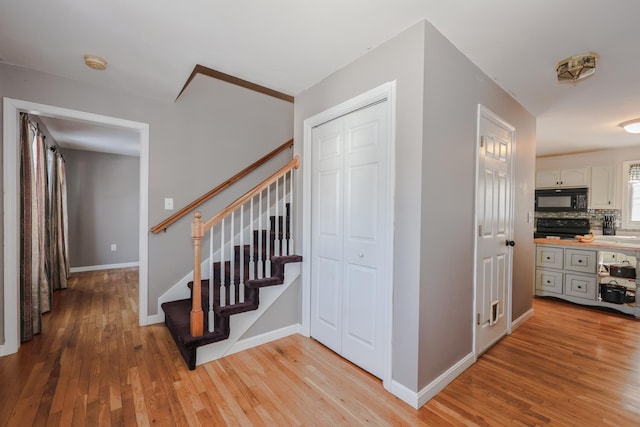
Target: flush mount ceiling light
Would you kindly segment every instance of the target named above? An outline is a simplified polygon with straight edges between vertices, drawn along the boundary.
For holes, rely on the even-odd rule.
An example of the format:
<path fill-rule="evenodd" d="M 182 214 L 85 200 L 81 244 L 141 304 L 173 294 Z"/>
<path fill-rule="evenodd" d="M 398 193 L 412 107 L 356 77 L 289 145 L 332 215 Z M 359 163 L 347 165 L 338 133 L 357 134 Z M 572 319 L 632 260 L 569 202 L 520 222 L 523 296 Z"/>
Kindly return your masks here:
<path fill-rule="evenodd" d="M 619 124 L 620 128 L 621 127 L 626 131 L 630 133 L 640 133 L 640 118 L 639 118 L 631 120 L 627 121 L 626 121 Z"/>
<path fill-rule="evenodd" d="M 87 55 L 84 55 L 84 61 L 87 66 L 93 69 L 98 70 L 105 70 L 107 64 L 106 60 L 98 56 L 89 54 L 85 54 Z"/>
<path fill-rule="evenodd" d="M 558 81 L 562 82 L 567 81 L 575 82 L 583 79 L 595 73 L 596 65 L 596 60 L 600 57 L 596 54 L 591 52 L 586 54 L 575 55 L 558 62 L 556 65 L 556 70 Z"/>

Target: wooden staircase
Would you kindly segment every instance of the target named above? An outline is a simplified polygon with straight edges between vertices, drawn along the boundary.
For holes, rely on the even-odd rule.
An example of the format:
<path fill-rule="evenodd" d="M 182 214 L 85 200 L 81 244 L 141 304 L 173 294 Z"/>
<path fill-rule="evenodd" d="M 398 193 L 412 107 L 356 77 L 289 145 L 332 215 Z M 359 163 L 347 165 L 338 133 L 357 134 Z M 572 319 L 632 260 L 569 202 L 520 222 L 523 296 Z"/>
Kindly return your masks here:
<path fill-rule="evenodd" d="M 290 177 L 289 183 L 280 171 L 238 200 L 223 211 L 225 215 L 217 215 L 203 224 L 200 213 L 196 213 L 194 239 L 195 257 L 194 282 L 189 282 L 190 298 L 162 303 L 161 307 L 165 315 L 165 323 L 189 369 L 195 369 L 197 348 L 230 338 L 230 316 L 258 309 L 260 302 L 260 288 L 284 284 L 285 264 L 302 261 L 302 257 L 292 251 L 290 201 L 293 193 L 292 168 L 297 167 L 297 158 L 295 164 L 286 170 Z M 209 275 L 212 279 L 200 279 L 200 241 L 203 237 L 203 230 L 210 229 L 210 242 L 214 241 L 214 225 L 221 226 L 220 233 L 224 242 L 225 230 L 225 218 L 230 217 L 231 223 L 228 234 L 229 242 L 221 243 L 218 255 L 214 255 L 212 242 L 208 260 L 213 260 Z M 273 206 L 281 206 L 282 216 L 275 207 L 275 215 L 269 215 L 269 197 L 263 204 L 263 194 L 268 193 L 275 182 L 275 196 Z M 254 204 L 259 205 L 257 217 L 263 216 L 262 207 L 266 205 L 266 214 L 265 229 L 253 229 L 258 220 L 254 216 Z M 234 213 L 239 212 L 239 217 L 244 218 L 245 206 L 250 206 L 251 219 L 246 225 L 241 219 L 239 226 L 234 225 Z M 204 333 L 194 332 L 194 311 L 198 305 L 195 289 L 199 289 L 201 311 L 195 318 L 203 322 L 195 325 Z M 278 185 L 282 183 L 280 196 L 278 196 Z M 209 299 L 213 291 L 213 300 Z M 228 249 L 230 256 L 225 256 Z M 250 244 L 243 243 L 250 240 Z"/>

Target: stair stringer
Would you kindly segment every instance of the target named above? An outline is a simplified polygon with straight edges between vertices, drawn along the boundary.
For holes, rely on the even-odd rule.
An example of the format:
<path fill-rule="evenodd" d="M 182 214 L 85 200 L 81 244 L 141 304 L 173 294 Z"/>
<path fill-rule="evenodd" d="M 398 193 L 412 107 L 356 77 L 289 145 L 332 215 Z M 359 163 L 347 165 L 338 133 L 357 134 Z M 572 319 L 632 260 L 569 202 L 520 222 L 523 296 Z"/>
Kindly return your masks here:
<path fill-rule="evenodd" d="M 285 272 L 284 277 L 284 281 L 282 285 L 260 288 L 260 292 L 258 309 L 230 316 L 230 334 L 228 339 L 203 346 L 197 348 L 196 359 L 196 365 L 200 365 L 220 358 L 233 353 L 233 346 L 244 341 L 239 339 L 254 325 L 267 310 L 288 288 L 300 275 L 301 267 L 301 263 L 289 263 L 284 265 Z M 258 343 L 254 341 L 254 345 L 242 346 L 242 350 L 266 343 L 262 342 Z M 276 339 L 281 337 L 273 337 Z"/>

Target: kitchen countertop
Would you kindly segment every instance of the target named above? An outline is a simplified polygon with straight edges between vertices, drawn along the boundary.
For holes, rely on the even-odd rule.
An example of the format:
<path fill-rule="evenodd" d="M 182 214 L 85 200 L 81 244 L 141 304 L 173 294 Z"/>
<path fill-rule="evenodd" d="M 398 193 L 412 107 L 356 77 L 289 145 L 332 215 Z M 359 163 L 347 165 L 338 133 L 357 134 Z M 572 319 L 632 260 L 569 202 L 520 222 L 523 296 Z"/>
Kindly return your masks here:
<path fill-rule="evenodd" d="M 600 249 L 604 250 L 609 249 L 640 251 L 640 242 L 636 243 L 630 243 L 613 241 L 608 241 L 604 239 L 600 240 L 597 239 L 590 243 L 579 242 L 576 240 L 564 240 L 560 239 L 538 238 L 533 239 L 535 244 L 549 245 L 566 246 L 577 247 L 587 249 L 591 248 L 594 249 Z"/>

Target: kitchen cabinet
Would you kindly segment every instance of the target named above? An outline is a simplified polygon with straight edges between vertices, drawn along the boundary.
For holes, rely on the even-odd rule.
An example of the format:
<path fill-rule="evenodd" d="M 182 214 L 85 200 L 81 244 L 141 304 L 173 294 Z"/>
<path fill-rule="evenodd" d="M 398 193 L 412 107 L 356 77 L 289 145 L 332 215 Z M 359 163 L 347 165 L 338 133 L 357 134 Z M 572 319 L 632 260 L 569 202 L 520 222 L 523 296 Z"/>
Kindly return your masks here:
<path fill-rule="evenodd" d="M 587 187 L 589 184 L 588 180 L 589 174 L 589 168 L 572 168 L 570 169 L 549 170 L 539 171 L 536 174 L 536 188 L 560 188 L 583 187 Z"/>
<path fill-rule="evenodd" d="M 617 207 L 616 202 L 616 170 L 615 166 L 594 166 L 591 168 L 589 200 L 589 209 L 614 209 Z"/>
<path fill-rule="evenodd" d="M 597 298 L 597 251 L 593 250 L 537 245 L 536 250 L 536 295 L 543 296 L 554 296 L 579 302 L 583 299 L 596 302 Z M 581 299 L 576 301 L 575 298 Z"/>
<path fill-rule="evenodd" d="M 605 307 L 640 318 L 640 299 L 633 303 L 616 304 L 611 302 L 603 301 L 600 297 L 600 282 L 606 283 L 612 280 L 629 288 L 636 290 L 636 295 L 640 295 L 640 275 L 635 279 L 627 279 L 610 276 L 606 271 L 598 272 L 598 262 L 608 263 L 618 263 L 626 259 L 640 271 L 640 245 L 632 244 L 599 242 L 589 243 L 581 243 L 570 240 L 558 240 L 542 238 L 536 238 L 535 267 L 535 285 L 534 294 L 538 297 L 552 297 L 587 306 Z"/>

